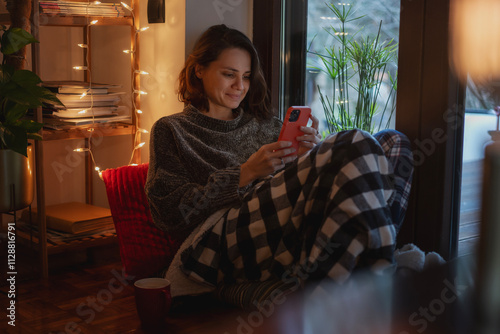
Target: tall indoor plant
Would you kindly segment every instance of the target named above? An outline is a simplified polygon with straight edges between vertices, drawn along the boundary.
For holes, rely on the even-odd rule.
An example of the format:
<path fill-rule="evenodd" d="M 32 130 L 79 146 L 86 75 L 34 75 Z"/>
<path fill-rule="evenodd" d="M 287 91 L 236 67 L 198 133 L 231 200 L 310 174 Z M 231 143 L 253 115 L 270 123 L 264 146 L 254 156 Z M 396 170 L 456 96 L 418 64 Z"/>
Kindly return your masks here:
<path fill-rule="evenodd" d="M 29 139 L 40 140 L 41 136 L 37 133 L 41 130 L 43 124 L 26 117 L 28 110 L 41 107 L 44 102 L 55 104 L 61 104 L 55 94 L 40 85 L 42 81 L 35 73 L 29 70 L 16 68 L 8 62 L 8 57 L 16 57 L 16 53 L 27 45 L 38 42 L 34 37 L 22 28 L 7 28 L 3 25 L 0 29 L 1 34 L 0 41 L 0 51 L 3 57 L 0 67 L 0 199 L 0 212 L 12 211 L 25 207 L 31 203 L 33 196 L 33 171 L 33 162 L 31 158 L 31 148 L 29 144 Z"/>
<path fill-rule="evenodd" d="M 308 52 L 318 57 L 320 65 L 312 66 L 313 69 L 324 72 L 332 83 L 332 92 L 325 92 L 318 86 L 319 95 L 324 111 L 329 133 L 356 128 L 373 133 L 381 129 L 388 127 L 395 109 L 395 98 L 397 86 L 397 78 L 390 73 L 388 65 L 396 61 L 398 45 L 391 40 L 387 41 L 381 41 L 381 22 L 376 36 L 372 38 L 360 36 L 363 28 L 356 32 L 347 31 L 346 25 L 359 20 L 363 17 L 354 17 L 353 6 L 345 4 L 327 4 L 339 24 L 325 29 L 334 39 L 333 45 L 324 47 L 326 53 L 314 51 L 309 48 Z M 384 85 L 389 88 L 386 98 L 385 103 L 380 103 L 381 89 Z"/>

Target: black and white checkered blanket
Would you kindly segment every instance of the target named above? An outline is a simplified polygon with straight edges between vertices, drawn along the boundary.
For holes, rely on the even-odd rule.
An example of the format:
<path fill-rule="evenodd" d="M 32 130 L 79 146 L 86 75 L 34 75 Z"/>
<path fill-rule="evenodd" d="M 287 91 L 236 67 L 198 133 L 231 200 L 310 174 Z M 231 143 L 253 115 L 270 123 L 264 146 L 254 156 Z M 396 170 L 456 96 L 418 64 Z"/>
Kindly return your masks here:
<path fill-rule="evenodd" d="M 382 270 L 392 264 L 395 246 L 396 230 L 394 219 L 400 220 L 404 216 L 412 174 L 394 175 L 394 167 L 399 161 L 393 157 L 402 157 L 408 160 L 411 168 L 411 155 L 407 138 L 404 146 L 399 138 L 406 138 L 397 132 L 385 133 L 376 139 L 367 133 L 359 130 L 353 130 L 330 135 L 310 152 L 273 176 L 263 180 L 246 193 L 240 206 L 231 208 L 195 242 L 181 253 L 182 271 L 196 281 L 213 286 L 221 282 L 264 281 L 275 277 L 284 281 L 330 278 L 338 282 L 343 282 L 348 278 L 355 267 L 363 266 L 375 271 Z"/>

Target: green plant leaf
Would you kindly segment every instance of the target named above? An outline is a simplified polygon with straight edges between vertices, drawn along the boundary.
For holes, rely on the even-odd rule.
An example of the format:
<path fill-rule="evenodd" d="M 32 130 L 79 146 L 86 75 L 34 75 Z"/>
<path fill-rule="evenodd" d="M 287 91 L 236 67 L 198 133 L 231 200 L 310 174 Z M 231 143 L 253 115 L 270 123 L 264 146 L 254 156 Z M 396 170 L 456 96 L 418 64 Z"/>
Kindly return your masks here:
<path fill-rule="evenodd" d="M 4 131 L 3 138 L 5 143 L 8 148 L 25 156 L 27 156 L 27 149 L 28 141 L 27 134 L 25 130 L 19 127 L 15 126 L 6 126 Z"/>
<path fill-rule="evenodd" d="M 38 133 L 28 133 L 27 136 L 28 139 L 37 140 L 41 140 L 44 138 Z M 43 127 L 43 124 L 42 125 Z"/>
<path fill-rule="evenodd" d="M 24 30 L 20 28 L 10 28 L 4 32 L 1 39 L 2 44 L 0 50 L 4 55 L 9 55 L 14 53 L 18 51 L 25 46 L 29 44 L 39 42 L 31 34 Z"/>
<path fill-rule="evenodd" d="M 28 139 L 41 140 L 42 138 L 38 132 L 42 129 L 43 124 L 30 119 L 25 118 L 28 109 L 42 106 L 43 102 L 49 102 L 55 104 L 61 104 L 56 95 L 46 88 L 40 86 L 42 81 L 38 75 L 31 71 L 27 70 L 15 70 L 12 65 L 2 64 L 0 70 L 0 148 L 6 148 L 27 156 Z M 31 34 L 20 28 L 12 28 L 6 29 L 2 27 L 3 33 L 0 40 L 1 44 L 0 51 L 5 55 L 13 54 L 25 46 L 32 43 L 38 42 Z"/>
<path fill-rule="evenodd" d="M 42 81 L 34 72 L 27 70 L 16 70 L 13 74 L 11 80 L 20 86 L 28 89 L 41 83 Z"/>
<path fill-rule="evenodd" d="M 38 96 L 34 92 L 38 86 L 33 86 L 30 90 L 20 86 L 14 82 L 10 82 L 0 87 L 0 96 L 4 97 L 11 101 L 25 106 L 28 108 L 34 108 L 42 105 L 42 102 Z"/>
<path fill-rule="evenodd" d="M 6 84 L 6 83 L 10 82 L 11 78 L 15 71 L 14 67 L 10 65 L 6 64 L 2 64 L 4 65 L 0 65 L 0 85 Z"/>
<path fill-rule="evenodd" d="M 22 119 L 18 121 L 18 126 L 22 128 L 28 133 L 35 133 L 41 130 L 43 126 L 43 124 L 38 122 L 36 122 L 30 119 Z"/>
<path fill-rule="evenodd" d="M 48 89 L 44 87 L 39 87 L 40 89 L 39 94 L 41 101 L 46 103 L 63 106 L 65 105 L 56 97 L 58 96 Z"/>
<path fill-rule="evenodd" d="M 28 108 L 26 105 L 15 103 L 11 101 L 7 101 L 5 105 L 5 122 L 10 124 L 14 124 L 19 120 L 26 115 Z"/>

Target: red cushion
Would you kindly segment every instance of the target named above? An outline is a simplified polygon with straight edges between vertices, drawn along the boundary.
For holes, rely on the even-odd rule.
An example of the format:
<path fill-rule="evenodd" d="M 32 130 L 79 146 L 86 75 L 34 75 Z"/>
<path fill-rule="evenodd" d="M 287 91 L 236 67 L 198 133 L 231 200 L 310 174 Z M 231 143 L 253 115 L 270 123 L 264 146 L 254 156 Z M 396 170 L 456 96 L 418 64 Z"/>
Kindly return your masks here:
<path fill-rule="evenodd" d="M 114 169 L 106 169 L 102 174 L 106 189 L 111 212 L 114 222 L 119 243 L 121 259 L 127 274 L 134 276 L 135 280 L 153 275 L 170 264 L 182 241 L 176 240 L 167 233 L 159 229 L 153 224 L 144 188 L 149 164 L 145 163 L 137 166 L 125 166 Z"/>

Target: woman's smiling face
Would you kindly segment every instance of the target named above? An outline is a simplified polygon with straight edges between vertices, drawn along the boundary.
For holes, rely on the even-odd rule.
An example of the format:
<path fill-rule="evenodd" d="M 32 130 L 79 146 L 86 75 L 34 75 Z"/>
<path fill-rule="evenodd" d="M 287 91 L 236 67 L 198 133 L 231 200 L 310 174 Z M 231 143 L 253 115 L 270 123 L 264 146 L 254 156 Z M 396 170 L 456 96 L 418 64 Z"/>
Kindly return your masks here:
<path fill-rule="evenodd" d="M 205 93 L 209 103 L 209 109 L 207 112 L 221 115 L 232 112 L 232 110 L 237 108 L 246 96 L 250 85 L 251 65 L 251 55 L 246 51 L 239 48 L 228 48 L 221 52 L 218 58 L 206 67 L 200 67 L 196 69 L 196 76 L 202 80 Z"/>

